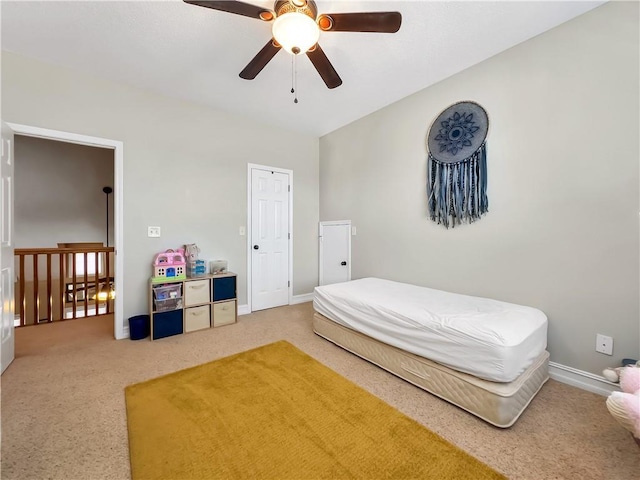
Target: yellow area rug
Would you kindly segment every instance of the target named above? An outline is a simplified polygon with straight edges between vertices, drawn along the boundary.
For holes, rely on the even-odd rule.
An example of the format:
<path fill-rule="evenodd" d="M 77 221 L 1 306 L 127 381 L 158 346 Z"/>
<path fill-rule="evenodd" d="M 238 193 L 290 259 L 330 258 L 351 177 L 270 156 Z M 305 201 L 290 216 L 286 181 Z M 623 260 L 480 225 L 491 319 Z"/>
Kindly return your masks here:
<path fill-rule="evenodd" d="M 343 479 L 450 479 L 461 480 L 503 479 L 500 474 L 286 342 L 281 341 L 125 388 L 132 479 Z"/>

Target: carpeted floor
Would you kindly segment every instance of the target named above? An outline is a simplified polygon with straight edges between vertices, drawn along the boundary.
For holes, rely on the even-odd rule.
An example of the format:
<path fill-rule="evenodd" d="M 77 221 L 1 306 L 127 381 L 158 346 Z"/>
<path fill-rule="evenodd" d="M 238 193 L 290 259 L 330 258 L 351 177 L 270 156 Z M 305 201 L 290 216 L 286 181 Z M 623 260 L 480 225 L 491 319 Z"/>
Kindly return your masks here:
<path fill-rule="evenodd" d="M 24 328 L 16 331 L 16 359 L 2 376 L 2 415 L 1 479 L 128 479 L 130 474 L 124 391 L 126 386 L 283 339 L 377 396 L 511 479 L 597 479 L 628 480 L 637 478 L 640 467 L 640 450 L 626 430 L 619 426 L 607 412 L 603 397 L 550 380 L 511 429 L 498 429 L 348 353 L 311 333 L 312 305 L 308 303 L 263 311 L 241 317 L 236 324 L 155 341 L 113 341 L 112 318 L 80 319 L 59 324 Z"/>

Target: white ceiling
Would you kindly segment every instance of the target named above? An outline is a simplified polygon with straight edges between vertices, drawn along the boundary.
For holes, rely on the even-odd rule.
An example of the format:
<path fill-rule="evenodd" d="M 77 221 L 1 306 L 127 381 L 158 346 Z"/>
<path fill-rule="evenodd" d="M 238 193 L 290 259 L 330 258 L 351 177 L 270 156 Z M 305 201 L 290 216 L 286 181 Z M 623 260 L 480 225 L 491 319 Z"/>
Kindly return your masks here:
<path fill-rule="evenodd" d="M 294 104 L 291 89 L 291 55 L 280 51 L 254 81 L 243 80 L 237 75 L 270 38 L 270 24 L 254 19 L 186 4 L 180 0 L 150 1 L 2 1 L 0 9 L 2 49 L 175 97 L 207 105 L 291 130 L 321 136 L 428 86 L 600 5 L 605 1 L 532 1 L 371 1 L 317 1 L 319 13 L 397 10 L 402 13 L 403 24 L 396 34 L 323 32 L 319 43 L 342 79 L 343 86 L 328 90 L 306 56 L 297 57 L 298 104 Z M 273 8 L 273 0 L 249 0 L 254 4 Z"/>

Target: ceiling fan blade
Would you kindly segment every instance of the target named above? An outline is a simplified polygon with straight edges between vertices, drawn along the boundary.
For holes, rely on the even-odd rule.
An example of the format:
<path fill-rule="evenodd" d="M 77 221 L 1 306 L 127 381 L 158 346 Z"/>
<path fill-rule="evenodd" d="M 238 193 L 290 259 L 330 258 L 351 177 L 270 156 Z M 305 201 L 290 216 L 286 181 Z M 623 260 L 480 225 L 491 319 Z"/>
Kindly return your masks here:
<path fill-rule="evenodd" d="M 309 51 L 306 53 L 328 88 L 331 89 L 335 88 L 341 85 L 342 81 L 327 57 L 324 53 L 319 44 L 317 44 L 314 49 Z"/>
<path fill-rule="evenodd" d="M 267 9 L 255 5 L 233 0 L 214 1 L 200 0 L 182 0 L 186 3 L 216 10 L 263 20 L 267 21 L 272 20 L 275 16 L 273 12 Z"/>
<path fill-rule="evenodd" d="M 394 33 L 398 31 L 401 25 L 402 17 L 399 12 L 363 12 L 361 13 L 349 13 L 321 14 L 317 19 L 318 24 L 323 31 L 371 32 L 386 33 Z"/>
<path fill-rule="evenodd" d="M 255 78 L 282 47 L 279 45 L 276 46 L 272 40 L 269 41 L 248 64 L 239 75 L 243 79 L 251 80 Z"/>

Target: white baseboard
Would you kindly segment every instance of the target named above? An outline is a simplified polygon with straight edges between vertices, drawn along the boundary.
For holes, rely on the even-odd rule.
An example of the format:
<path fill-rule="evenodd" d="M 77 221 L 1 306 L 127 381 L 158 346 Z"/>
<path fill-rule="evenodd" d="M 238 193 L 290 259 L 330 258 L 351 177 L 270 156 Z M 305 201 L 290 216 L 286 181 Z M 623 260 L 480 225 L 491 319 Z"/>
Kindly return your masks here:
<path fill-rule="evenodd" d="M 313 301 L 313 293 L 308 293 L 310 294 L 306 294 L 293 296 L 290 305 L 293 305 Z M 252 313 L 248 304 L 243 305 L 238 305 L 238 310 L 237 315 L 244 315 Z"/>
<path fill-rule="evenodd" d="M 553 362 L 549 362 L 549 372 L 550 378 L 569 385 L 604 396 L 608 396 L 614 391 L 620 391 L 619 385 L 609 381 L 603 377 L 587 372 Z"/>
<path fill-rule="evenodd" d="M 569 385 L 604 396 L 608 396 L 614 391 L 620 391 L 619 385 L 615 383 L 608 381 L 604 377 L 553 362 L 549 362 L 549 372 L 550 378 Z M 293 296 L 291 304 L 298 304 L 308 302 L 313 300 L 313 293 Z M 245 315 L 251 313 L 249 306 L 246 304 L 242 305 L 238 305 L 238 315 Z M 125 324 L 123 330 L 123 335 L 122 339 L 126 339 L 130 338 L 129 324 Z"/>
<path fill-rule="evenodd" d="M 309 294 L 296 295 L 292 297 L 291 305 L 309 302 L 313 301 L 313 293 L 307 293 Z"/>

